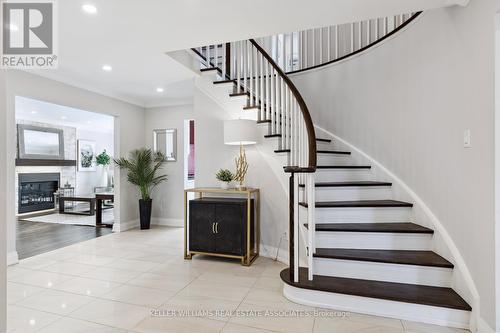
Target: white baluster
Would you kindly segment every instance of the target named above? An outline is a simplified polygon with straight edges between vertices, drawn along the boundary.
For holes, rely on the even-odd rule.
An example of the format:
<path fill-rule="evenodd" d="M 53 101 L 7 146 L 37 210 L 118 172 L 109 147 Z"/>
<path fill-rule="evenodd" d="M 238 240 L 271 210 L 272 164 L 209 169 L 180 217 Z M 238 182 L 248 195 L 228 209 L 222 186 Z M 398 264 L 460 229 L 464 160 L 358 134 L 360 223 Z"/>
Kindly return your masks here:
<path fill-rule="evenodd" d="M 270 63 L 266 61 L 265 67 L 266 69 L 266 98 L 265 109 L 266 107 L 265 119 L 271 119 L 271 88 L 272 76 L 272 72 L 270 69 Z"/>
<path fill-rule="evenodd" d="M 303 54 L 304 50 L 303 41 L 303 31 L 299 31 L 297 34 L 298 38 L 298 67 L 297 69 L 299 70 L 303 68 Z"/>
<path fill-rule="evenodd" d="M 303 32 L 303 47 L 304 59 L 302 68 L 307 68 L 308 66 L 308 55 L 309 51 L 308 38 L 308 31 L 306 30 L 304 31 Z"/>
<path fill-rule="evenodd" d="M 271 107 L 270 111 L 271 127 L 271 134 L 275 134 L 277 133 L 276 128 L 276 124 L 275 119 L 276 119 L 275 115 L 277 111 L 276 110 L 275 102 L 276 98 L 276 79 L 275 72 L 274 68 L 271 67 Z"/>
<path fill-rule="evenodd" d="M 286 34 L 283 34 L 282 37 L 282 67 L 281 67 L 285 73 L 287 70 L 287 60 L 286 43 Z"/>
<path fill-rule="evenodd" d="M 226 78 L 226 45 L 228 44 L 224 43 L 222 45 L 222 80 L 225 80 Z"/>
<path fill-rule="evenodd" d="M 371 42 L 371 20 L 367 20 L 367 44 L 368 46 Z"/>
<path fill-rule="evenodd" d="M 290 70 L 293 71 L 294 69 L 294 33 L 291 33 L 290 38 L 290 58 L 289 56 L 290 62 Z"/>
<path fill-rule="evenodd" d="M 253 51 L 253 46 L 249 41 L 247 44 L 248 69 L 249 68 L 248 72 L 249 76 L 249 104 L 247 105 L 252 105 L 252 103 L 254 99 L 254 81 L 255 83 L 254 76 L 254 72 Z"/>
<path fill-rule="evenodd" d="M 281 118 L 280 116 L 281 126 L 281 135 L 282 133 L 281 140 L 281 145 L 282 149 L 286 149 L 286 143 L 285 145 L 286 139 L 285 140 L 286 132 L 286 120 L 285 105 L 286 101 L 285 88 L 285 84 L 283 78 L 281 78 L 280 83 L 280 102 L 281 106 L 280 108 L 280 112 Z"/>
<path fill-rule="evenodd" d="M 335 40 L 335 58 L 333 59 L 338 59 L 339 57 L 339 27 L 337 24 L 334 28 Z"/>
<path fill-rule="evenodd" d="M 275 99 L 275 103 L 274 110 L 273 114 L 275 115 L 276 129 L 276 133 L 281 133 L 280 114 L 281 110 L 280 105 L 280 90 L 281 86 L 280 85 L 281 77 L 279 76 L 277 70 L 275 80 L 276 80 L 275 85 L 275 95 L 276 93 Z"/>
<path fill-rule="evenodd" d="M 265 88 L 264 67 L 264 63 L 263 54 L 259 54 L 260 72 L 260 101 L 258 101 L 260 104 L 259 120 L 261 120 L 265 118 L 264 105 L 265 101 L 264 100 L 265 92 Z"/>
<path fill-rule="evenodd" d="M 320 28 L 319 31 L 319 64 L 322 64 L 323 62 L 323 28 Z"/>
<path fill-rule="evenodd" d="M 311 61 L 311 66 L 314 66 L 316 62 L 316 29 L 312 29 L 312 40 L 311 53 L 311 57 L 312 63 Z"/>
<path fill-rule="evenodd" d="M 351 23 L 351 52 L 354 52 L 354 23 Z"/>
<path fill-rule="evenodd" d="M 236 45 L 236 55 L 235 59 L 236 65 L 235 64 L 236 72 L 237 88 L 237 92 L 241 92 L 241 81 L 242 61 L 242 42 L 240 42 L 242 41 L 236 42 L 235 47 Z"/>
<path fill-rule="evenodd" d="M 327 29 L 327 61 L 333 60 L 331 58 L 331 37 L 332 33 L 331 32 L 332 28 L 330 25 Z"/>
<path fill-rule="evenodd" d="M 242 46 L 242 53 L 243 61 L 242 59 L 243 69 L 243 86 L 244 92 L 248 92 L 248 84 L 247 80 L 248 76 L 248 45 L 247 41 L 244 41 Z"/>
<path fill-rule="evenodd" d="M 361 49 L 363 47 L 362 40 L 362 23 L 360 20 L 358 27 L 358 49 Z"/>
<path fill-rule="evenodd" d="M 218 68 L 218 44 L 215 44 L 214 47 L 214 67 Z"/>

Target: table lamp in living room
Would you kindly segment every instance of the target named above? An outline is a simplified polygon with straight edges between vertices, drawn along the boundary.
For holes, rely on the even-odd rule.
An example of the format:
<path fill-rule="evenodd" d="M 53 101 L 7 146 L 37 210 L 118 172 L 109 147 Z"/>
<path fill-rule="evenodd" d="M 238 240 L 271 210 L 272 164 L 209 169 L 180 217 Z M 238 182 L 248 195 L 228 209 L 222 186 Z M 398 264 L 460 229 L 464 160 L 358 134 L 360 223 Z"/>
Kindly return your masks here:
<path fill-rule="evenodd" d="M 237 187 L 242 190 L 247 189 L 244 186 L 245 176 L 247 172 L 248 168 L 245 151 L 243 146 L 256 144 L 258 140 L 256 124 L 255 120 L 239 119 L 230 120 L 224 121 L 224 144 L 229 145 L 240 145 L 240 150 L 239 155 L 235 158 L 236 166 L 236 170 L 234 180 L 238 182 Z"/>

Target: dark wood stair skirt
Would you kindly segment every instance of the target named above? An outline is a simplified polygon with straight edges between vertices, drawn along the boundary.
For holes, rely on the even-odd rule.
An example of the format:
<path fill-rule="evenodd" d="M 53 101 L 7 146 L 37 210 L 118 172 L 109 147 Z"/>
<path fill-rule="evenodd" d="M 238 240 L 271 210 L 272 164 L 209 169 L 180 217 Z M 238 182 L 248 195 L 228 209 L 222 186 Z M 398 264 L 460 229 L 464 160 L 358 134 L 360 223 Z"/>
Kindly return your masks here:
<path fill-rule="evenodd" d="M 418 285 L 389 282 L 344 278 L 314 275 L 313 280 L 309 282 L 307 268 L 300 267 L 299 270 L 299 282 L 295 283 L 290 280 L 289 268 L 284 269 L 280 274 L 282 280 L 287 284 L 294 287 L 325 292 L 373 298 L 400 302 L 409 303 L 468 311 L 472 310 L 469 304 L 451 288 Z"/>
<path fill-rule="evenodd" d="M 315 184 L 315 187 L 383 187 L 392 186 L 392 183 L 388 182 L 368 181 L 347 181 L 345 182 L 319 182 Z M 300 187 L 305 187 L 305 184 L 299 184 Z"/>
<path fill-rule="evenodd" d="M 424 234 L 433 234 L 434 230 L 409 222 L 397 222 L 395 223 L 316 223 L 316 231 L 329 232 L 361 232 L 384 233 L 401 233 Z M 303 225 L 308 229 L 308 224 L 306 223 Z"/>
<path fill-rule="evenodd" d="M 413 204 L 405 202 L 394 200 L 360 200 L 356 201 L 320 201 L 315 204 L 316 208 L 373 208 L 396 207 L 412 207 Z M 298 204 L 304 207 L 308 207 L 308 203 L 302 202 Z"/>
<path fill-rule="evenodd" d="M 448 268 L 452 269 L 454 267 L 452 263 L 434 252 L 430 251 L 402 250 L 382 250 L 360 249 L 348 249 L 326 248 L 317 248 L 314 257 L 319 258 L 334 259 L 360 261 L 394 264 L 410 265 L 434 267 L 444 268 Z"/>

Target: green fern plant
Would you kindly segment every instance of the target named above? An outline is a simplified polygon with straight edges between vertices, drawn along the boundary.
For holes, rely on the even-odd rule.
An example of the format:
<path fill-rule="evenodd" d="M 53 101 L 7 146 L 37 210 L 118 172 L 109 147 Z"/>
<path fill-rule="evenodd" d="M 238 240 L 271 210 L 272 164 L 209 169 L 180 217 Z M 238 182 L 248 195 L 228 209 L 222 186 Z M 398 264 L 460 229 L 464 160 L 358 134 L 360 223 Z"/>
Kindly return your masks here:
<path fill-rule="evenodd" d="M 150 149 L 141 148 L 131 151 L 128 159 L 124 158 L 124 157 L 114 160 L 115 163 L 120 169 L 127 170 L 127 180 L 132 184 L 138 186 L 143 200 L 150 200 L 151 191 L 158 185 L 167 180 L 167 175 L 160 175 L 158 174 L 166 161 L 166 156 L 160 152 L 154 152 Z"/>

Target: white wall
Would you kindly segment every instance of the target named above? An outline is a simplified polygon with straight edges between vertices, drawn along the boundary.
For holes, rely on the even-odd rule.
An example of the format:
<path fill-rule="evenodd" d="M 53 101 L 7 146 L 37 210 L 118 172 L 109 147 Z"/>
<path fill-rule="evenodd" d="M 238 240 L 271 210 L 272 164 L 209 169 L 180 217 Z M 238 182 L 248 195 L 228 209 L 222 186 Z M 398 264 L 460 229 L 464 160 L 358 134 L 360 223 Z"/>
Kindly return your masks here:
<path fill-rule="evenodd" d="M 114 133 L 112 132 L 106 133 L 93 131 L 77 128 L 76 135 L 77 140 L 83 139 L 86 140 L 91 140 L 96 142 L 96 154 L 100 154 L 105 150 L 113 159 L 114 155 Z M 96 186 L 102 186 L 101 182 L 103 169 L 101 166 L 97 166 L 95 172 L 79 172 L 77 169 L 76 176 L 76 194 L 84 194 L 93 193 Z M 109 175 L 113 174 L 114 165 L 111 161 L 109 168 Z"/>
<path fill-rule="evenodd" d="M 7 190 L 7 172 L 4 171 L 7 169 L 7 155 L 8 141 L 6 136 L 7 134 L 7 128 L 6 89 L 6 71 L 0 69 L 0 133 L 3 133 L 2 138 L 0 140 L 0 161 L 3 161 L 0 170 L 0 212 L 4 212 L 0 218 L 0 332 L 6 331 L 6 269 L 7 247 L 7 230 L 6 226 L 7 218 L 7 193 L 12 193 Z"/>
<path fill-rule="evenodd" d="M 474 0 L 465 8 L 457 7 L 426 12 L 408 29 L 391 40 L 358 57 L 339 64 L 293 76 L 294 81 L 305 98 L 315 123 L 339 136 L 373 157 L 401 179 L 421 198 L 439 219 L 453 240 L 471 273 L 480 297 L 480 315 L 490 327 L 495 327 L 495 312 L 494 201 L 494 14 L 497 7 L 494 0 Z M 466 128 L 472 131 L 472 148 L 463 149 L 463 132 Z"/>
<path fill-rule="evenodd" d="M 193 105 L 181 105 L 177 106 L 152 108 L 146 110 L 145 117 L 145 129 L 144 134 L 147 147 L 153 148 L 153 129 L 177 129 L 177 161 L 173 162 L 168 162 L 165 164 L 164 171 L 168 176 L 168 181 L 157 187 L 153 194 L 153 223 L 183 226 L 184 203 L 183 202 L 184 178 L 184 120 L 192 118 L 193 109 Z"/>
<path fill-rule="evenodd" d="M 140 147 L 144 146 L 144 110 L 139 107 L 111 98 L 21 71 L 9 70 L 7 74 L 7 110 L 6 115 L 7 126 L 6 131 L 7 155 L 7 183 L 4 191 L 8 193 L 14 190 L 15 128 L 15 96 L 17 95 L 57 104 L 109 115 L 115 116 L 115 154 L 119 155 Z M 137 190 L 129 184 L 123 174 L 120 179 L 117 171 L 115 195 L 120 205 L 119 210 L 115 212 L 115 220 L 119 221 L 115 229 L 131 226 L 138 217 Z M 15 253 L 15 217 L 13 197 L 7 197 L 6 202 L 7 206 L 6 213 L 8 238 L 7 243 L 9 254 Z"/>

